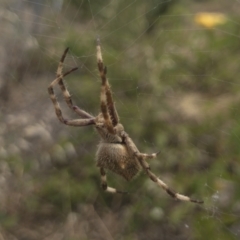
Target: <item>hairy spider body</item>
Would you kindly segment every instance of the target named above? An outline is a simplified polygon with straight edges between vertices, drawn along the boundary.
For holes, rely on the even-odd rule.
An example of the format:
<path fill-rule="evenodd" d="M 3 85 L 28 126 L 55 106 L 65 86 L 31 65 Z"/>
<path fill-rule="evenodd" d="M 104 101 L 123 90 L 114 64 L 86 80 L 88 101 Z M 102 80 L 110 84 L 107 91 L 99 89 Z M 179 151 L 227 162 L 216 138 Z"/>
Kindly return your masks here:
<path fill-rule="evenodd" d="M 130 180 L 141 170 L 141 167 L 139 163 L 134 155 L 130 155 L 125 144 L 123 143 L 112 143 L 100 142 L 96 155 L 97 162 L 97 166 L 101 168 L 105 168 L 108 169 L 117 174 L 120 175 L 129 181 Z"/>
<path fill-rule="evenodd" d="M 56 79 L 54 79 L 47 89 L 54 106 L 56 115 L 61 123 L 68 125 L 79 127 L 93 125 L 101 138 L 96 154 L 97 167 L 99 168 L 101 176 L 101 185 L 103 190 L 112 193 L 125 193 L 114 188 L 108 186 L 105 169 L 108 169 L 129 181 L 142 169 L 143 169 L 149 178 L 163 189 L 172 197 L 179 200 L 200 203 L 204 202 L 200 200 L 196 200 L 184 195 L 177 193 L 171 189 L 159 178 L 151 171 L 149 165 L 146 161 L 148 159 L 157 158 L 158 153 L 147 154 L 140 152 L 133 141 L 125 131 L 123 125 L 120 124 L 118 114 L 114 104 L 111 90 L 106 76 L 108 68 L 104 67 L 99 39 L 97 39 L 97 62 L 99 73 L 101 78 L 100 113 L 95 117 L 78 107 L 73 105 L 70 95 L 63 82 L 63 78 L 78 68 L 74 68 L 65 73 L 62 73 L 63 63 L 68 51 L 68 47 L 64 52 L 60 60 L 57 71 Z M 65 100 L 69 108 L 79 115 L 80 119 L 68 119 L 64 118 L 58 102 L 54 93 L 53 87 L 58 84 L 63 94 Z"/>
<path fill-rule="evenodd" d="M 114 134 L 108 132 L 107 127 L 104 123 L 102 116 L 102 114 L 98 114 L 100 115 L 96 119 L 96 123 L 95 127 L 99 135 L 101 136 L 101 140 L 98 147 L 96 154 L 97 167 L 102 168 L 108 169 L 117 174 L 120 175 L 129 181 L 141 170 L 141 166 L 134 155 L 130 154 L 120 134 L 124 131 L 123 125 L 119 123 L 113 128 Z"/>

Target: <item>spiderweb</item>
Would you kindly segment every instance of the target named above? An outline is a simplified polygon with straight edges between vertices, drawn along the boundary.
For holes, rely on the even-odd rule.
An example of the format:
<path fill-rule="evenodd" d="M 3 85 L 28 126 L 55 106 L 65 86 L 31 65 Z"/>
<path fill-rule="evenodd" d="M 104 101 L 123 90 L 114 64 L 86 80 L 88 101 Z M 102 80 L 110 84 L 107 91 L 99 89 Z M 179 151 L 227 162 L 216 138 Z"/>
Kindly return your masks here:
<path fill-rule="evenodd" d="M 32 1 L 0 0 L 1 33 L 0 98 L 1 104 L 0 121 L 0 166 L 1 172 L 0 189 L 1 236 L 5 239 L 209 239 L 239 239 L 240 234 L 239 199 L 240 115 L 239 106 L 240 96 L 237 75 L 239 68 L 239 58 L 240 1 L 229 2 L 222 0 L 197 1 L 183 0 L 176 1 L 108 0 L 101 1 L 85 0 Z M 101 39 L 104 61 L 108 68 L 108 76 L 121 121 L 141 151 L 150 153 L 162 150 L 159 158 L 150 162 L 151 170 L 176 191 L 204 201 L 202 206 L 173 200 L 143 173 L 129 183 L 112 173 L 108 173 L 109 184 L 119 189 L 129 191 L 128 195 L 109 195 L 100 190 L 100 178 L 94 159 L 98 137 L 92 128 L 72 128 L 60 124 L 56 117 L 46 89 L 55 76 L 58 62 L 65 48 L 69 47 L 70 51 L 64 64 L 65 71 L 77 66 L 80 70 L 66 77 L 65 81 L 74 103 L 95 116 L 99 110 L 100 80 L 97 73 L 95 42 L 97 36 Z M 70 118 L 78 117 L 67 108 L 60 91 L 56 86 L 56 92 L 64 115 Z"/>

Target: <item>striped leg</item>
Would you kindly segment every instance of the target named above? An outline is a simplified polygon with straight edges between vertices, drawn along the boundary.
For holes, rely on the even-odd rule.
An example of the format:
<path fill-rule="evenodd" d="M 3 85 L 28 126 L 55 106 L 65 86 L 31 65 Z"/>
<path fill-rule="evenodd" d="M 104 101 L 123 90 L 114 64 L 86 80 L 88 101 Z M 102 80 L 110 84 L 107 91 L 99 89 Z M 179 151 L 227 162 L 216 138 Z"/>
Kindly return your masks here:
<path fill-rule="evenodd" d="M 163 189 L 172 197 L 179 200 L 183 201 L 187 201 L 197 203 L 202 203 L 204 202 L 200 200 L 196 200 L 184 195 L 177 193 L 168 187 L 166 183 L 165 183 L 160 179 L 153 173 L 151 171 L 149 165 L 145 160 L 144 158 L 146 157 L 145 154 L 140 153 L 136 146 L 132 140 L 128 135 L 127 133 L 123 132 L 122 133 L 122 137 L 130 152 L 130 153 L 135 154 L 140 164 L 151 180 L 156 183 Z"/>
<path fill-rule="evenodd" d="M 107 192 L 114 193 L 118 193 L 123 194 L 128 192 L 126 192 L 120 191 L 114 188 L 108 186 L 107 183 L 107 178 L 106 173 L 104 169 L 105 168 L 100 168 L 101 180 L 101 185 L 103 190 Z"/>
<path fill-rule="evenodd" d="M 137 155 L 137 157 L 142 157 L 144 159 L 153 159 L 157 157 L 160 153 L 160 151 L 156 153 L 148 154 L 139 152 L 138 148 L 136 146 L 132 140 L 131 139 L 126 132 L 122 132 L 121 135 L 121 136 L 123 140 L 124 143 L 125 141 L 128 151 L 133 155 Z"/>
<path fill-rule="evenodd" d="M 200 200 L 193 199 L 187 196 L 177 193 L 168 187 L 166 183 L 165 183 L 153 173 L 150 171 L 149 166 L 146 162 L 142 157 L 138 158 L 138 159 L 142 167 L 148 175 L 150 179 L 166 191 L 170 196 L 174 198 L 183 201 L 187 201 L 202 204 L 203 202 L 204 201 Z"/>
<path fill-rule="evenodd" d="M 119 123 L 119 117 L 116 109 L 113 100 L 111 89 L 108 81 L 106 76 L 107 72 L 107 69 L 105 65 L 104 67 L 103 61 L 100 44 L 100 40 L 98 37 L 97 42 L 97 48 L 96 46 L 97 52 L 97 59 L 98 67 L 100 75 L 102 81 L 101 94 L 101 108 L 103 115 L 104 116 L 106 116 L 106 111 L 109 111 L 109 113 L 112 125 L 115 126 Z M 107 116 L 106 118 L 104 117 L 104 119 L 107 119 L 108 121 Z"/>
<path fill-rule="evenodd" d="M 81 126 L 94 125 L 95 123 L 95 118 L 78 119 L 69 120 L 64 118 L 61 111 L 60 106 L 58 102 L 54 93 L 54 91 L 52 85 L 56 79 L 50 85 L 48 89 L 48 92 L 49 94 L 55 109 L 55 112 L 57 116 L 60 121 L 61 122 L 67 125 L 76 126 Z"/>
<path fill-rule="evenodd" d="M 80 117 L 87 118 L 93 118 L 93 116 L 81 109 L 77 106 L 75 106 L 73 105 L 71 97 L 69 92 L 65 86 L 63 81 L 63 77 L 60 76 L 62 75 L 63 63 L 64 61 L 68 51 L 69 51 L 69 48 L 66 48 L 60 60 L 57 71 L 57 80 L 54 82 L 52 86 L 55 84 L 59 84 L 61 90 L 63 94 L 65 100 L 69 108 L 76 112 Z M 74 70 L 77 70 L 77 68 L 74 68 Z"/>
<path fill-rule="evenodd" d="M 62 73 L 61 74 L 63 61 L 65 57 L 67 51 L 65 50 L 58 67 L 57 74 L 57 78 L 52 81 L 48 88 L 48 92 L 53 103 L 55 110 L 55 112 L 57 116 L 60 121 L 61 122 L 67 125 L 76 126 L 81 126 L 94 125 L 95 123 L 95 118 L 89 114 L 82 110 L 77 107 L 72 106 L 74 107 L 72 109 L 74 110 L 75 107 L 75 112 L 80 113 L 78 114 L 82 117 L 85 117 L 85 119 L 79 119 L 69 120 L 64 118 L 61 111 L 60 106 L 58 102 L 54 93 L 53 86 L 59 83 L 59 81 L 62 81 L 63 77 L 69 74 L 77 69 L 78 68 L 74 68 L 63 74 Z M 63 86 L 65 89 L 65 91 L 63 91 L 65 98 L 65 99 L 68 104 L 69 100 L 71 103 L 71 98 L 69 97 L 67 102 L 66 98 L 67 99 L 66 91 L 69 94 L 64 85 Z"/>
<path fill-rule="evenodd" d="M 59 85 L 63 93 L 64 98 L 66 102 L 70 109 L 71 109 L 79 115 L 80 117 L 85 118 L 93 118 L 93 116 L 85 111 L 79 108 L 78 106 L 74 105 L 73 105 L 71 97 L 69 92 L 65 86 L 63 82 L 63 80 L 61 77 L 58 82 Z"/>
<path fill-rule="evenodd" d="M 150 154 L 142 153 L 138 153 L 138 156 L 140 156 L 144 159 L 153 159 L 157 157 L 159 155 L 160 151 L 159 152 Z"/>

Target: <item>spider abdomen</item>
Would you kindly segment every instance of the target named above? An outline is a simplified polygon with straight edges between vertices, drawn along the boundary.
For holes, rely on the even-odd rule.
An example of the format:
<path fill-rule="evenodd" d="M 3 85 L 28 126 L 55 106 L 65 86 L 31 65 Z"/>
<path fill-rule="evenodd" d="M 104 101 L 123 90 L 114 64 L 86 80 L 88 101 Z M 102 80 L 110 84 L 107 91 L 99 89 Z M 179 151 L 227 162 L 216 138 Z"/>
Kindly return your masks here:
<path fill-rule="evenodd" d="M 135 157 L 130 155 L 127 150 L 126 146 L 124 144 L 116 143 L 105 143 L 101 142 L 98 147 L 97 153 L 96 154 L 97 166 L 100 167 L 108 169 L 119 175 L 123 176 L 126 180 L 130 180 L 140 171 L 141 167 L 139 163 L 135 158 Z"/>

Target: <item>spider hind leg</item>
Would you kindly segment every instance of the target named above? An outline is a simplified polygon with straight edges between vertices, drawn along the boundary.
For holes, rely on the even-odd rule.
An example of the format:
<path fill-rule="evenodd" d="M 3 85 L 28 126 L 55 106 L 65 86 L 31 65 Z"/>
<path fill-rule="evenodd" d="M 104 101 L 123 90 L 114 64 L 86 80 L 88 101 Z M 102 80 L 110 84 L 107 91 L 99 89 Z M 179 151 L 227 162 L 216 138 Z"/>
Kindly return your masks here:
<path fill-rule="evenodd" d="M 107 192 L 114 193 L 125 194 L 128 192 L 118 190 L 114 188 L 108 186 L 107 183 L 107 178 L 106 173 L 104 169 L 105 168 L 100 168 L 101 180 L 101 185 L 103 190 Z"/>
<path fill-rule="evenodd" d="M 200 204 L 204 203 L 203 202 L 202 200 L 193 199 L 187 196 L 177 193 L 168 187 L 169 186 L 165 183 L 152 172 L 150 170 L 149 166 L 145 161 L 143 158 L 139 158 L 140 163 L 143 168 L 151 180 L 156 183 L 163 189 L 165 190 L 167 194 L 168 194 L 172 197 L 178 200 L 192 202 Z"/>
<path fill-rule="evenodd" d="M 169 188 L 167 184 L 165 183 L 152 172 L 151 172 L 149 164 L 146 161 L 148 155 L 150 157 L 151 155 L 140 153 L 136 146 L 132 140 L 128 135 L 126 132 L 122 132 L 122 134 L 121 135 L 125 143 L 128 148 L 128 151 L 135 155 L 139 162 L 143 170 L 145 171 L 149 178 L 164 190 L 165 190 L 167 194 L 168 194 L 172 197 L 179 200 L 184 201 L 192 202 L 200 204 L 204 203 L 203 202 L 203 201 L 190 198 L 190 197 L 177 193 Z M 158 153 L 154 153 L 156 154 L 152 154 L 153 158 L 157 156 Z"/>

